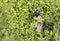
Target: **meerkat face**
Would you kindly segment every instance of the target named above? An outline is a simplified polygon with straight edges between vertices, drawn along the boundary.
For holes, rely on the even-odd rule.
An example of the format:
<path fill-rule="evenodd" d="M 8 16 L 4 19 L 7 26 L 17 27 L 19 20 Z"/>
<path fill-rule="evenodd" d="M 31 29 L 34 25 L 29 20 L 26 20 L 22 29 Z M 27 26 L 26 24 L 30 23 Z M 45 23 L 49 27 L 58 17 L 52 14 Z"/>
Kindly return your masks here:
<path fill-rule="evenodd" d="M 37 9 L 35 9 L 33 10 L 34 16 L 38 17 L 40 14 L 39 15 L 40 11 Z"/>

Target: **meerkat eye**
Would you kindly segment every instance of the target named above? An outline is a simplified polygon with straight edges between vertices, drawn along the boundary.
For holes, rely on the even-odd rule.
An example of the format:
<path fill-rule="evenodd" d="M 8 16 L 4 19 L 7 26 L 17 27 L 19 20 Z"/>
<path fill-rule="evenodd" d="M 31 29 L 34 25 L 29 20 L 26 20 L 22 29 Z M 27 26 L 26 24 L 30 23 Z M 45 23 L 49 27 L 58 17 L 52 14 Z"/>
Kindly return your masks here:
<path fill-rule="evenodd" d="M 36 10 L 33 10 L 33 13 L 38 13 L 40 11 Z"/>
<path fill-rule="evenodd" d="M 35 10 L 38 11 L 38 9 Z"/>

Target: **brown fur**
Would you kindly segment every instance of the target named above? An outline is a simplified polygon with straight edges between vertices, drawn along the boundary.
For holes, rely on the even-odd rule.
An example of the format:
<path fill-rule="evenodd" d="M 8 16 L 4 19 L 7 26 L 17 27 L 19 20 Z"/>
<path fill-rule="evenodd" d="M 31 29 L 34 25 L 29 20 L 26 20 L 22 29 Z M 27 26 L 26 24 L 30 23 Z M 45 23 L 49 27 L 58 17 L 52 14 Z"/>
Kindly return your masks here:
<path fill-rule="evenodd" d="M 43 31 L 43 24 L 41 16 L 39 16 L 38 18 L 37 16 L 38 22 L 37 26 L 36 29 L 37 27 L 36 31 L 42 33 Z"/>

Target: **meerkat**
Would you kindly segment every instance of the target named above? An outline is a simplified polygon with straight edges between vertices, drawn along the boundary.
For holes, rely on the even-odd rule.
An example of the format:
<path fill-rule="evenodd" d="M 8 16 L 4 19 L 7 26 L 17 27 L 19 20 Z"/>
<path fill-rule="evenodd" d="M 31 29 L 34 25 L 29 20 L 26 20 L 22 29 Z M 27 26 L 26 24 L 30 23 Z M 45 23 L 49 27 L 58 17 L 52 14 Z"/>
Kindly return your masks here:
<path fill-rule="evenodd" d="M 38 32 L 42 33 L 43 31 L 43 26 L 42 17 L 40 15 L 40 11 L 38 9 L 34 9 L 33 12 L 33 13 L 35 17 L 38 22 L 36 25 L 36 32 Z"/>

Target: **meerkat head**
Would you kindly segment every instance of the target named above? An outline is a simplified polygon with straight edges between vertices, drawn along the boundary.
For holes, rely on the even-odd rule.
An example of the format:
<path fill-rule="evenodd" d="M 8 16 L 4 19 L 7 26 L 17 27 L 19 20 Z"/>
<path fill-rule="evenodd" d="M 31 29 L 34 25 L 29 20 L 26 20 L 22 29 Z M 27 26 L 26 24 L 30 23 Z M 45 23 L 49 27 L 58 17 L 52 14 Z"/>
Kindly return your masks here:
<path fill-rule="evenodd" d="M 38 17 L 40 15 L 40 11 L 37 9 L 35 9 L 33 10 L 34 16 Z"/>

